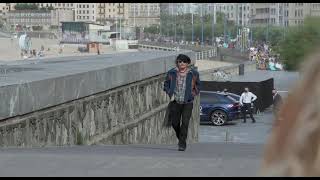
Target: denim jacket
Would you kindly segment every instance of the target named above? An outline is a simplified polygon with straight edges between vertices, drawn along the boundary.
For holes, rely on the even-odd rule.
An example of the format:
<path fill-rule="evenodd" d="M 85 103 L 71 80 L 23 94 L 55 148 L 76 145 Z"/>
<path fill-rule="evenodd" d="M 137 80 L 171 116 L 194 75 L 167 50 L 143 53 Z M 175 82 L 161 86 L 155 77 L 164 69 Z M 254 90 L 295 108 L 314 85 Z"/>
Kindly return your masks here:
<path fill-rule="evenodd" d="M 185 97 L 184 102 L 187 103 L 193 102 L 194 98 L 194 97 L 198 95 L 200 91 L 200 83 L 199 74 L 195 69 L 191 68 L 187 74 L 186 81 L 186 86 Z M 176 68 L 172 68 L 172 69 L 168 71 L 164 84 L 164 89 L 163 89 L 169 96 L 171 98 L 175 90 L 176 86 L 177 70 Z"/>

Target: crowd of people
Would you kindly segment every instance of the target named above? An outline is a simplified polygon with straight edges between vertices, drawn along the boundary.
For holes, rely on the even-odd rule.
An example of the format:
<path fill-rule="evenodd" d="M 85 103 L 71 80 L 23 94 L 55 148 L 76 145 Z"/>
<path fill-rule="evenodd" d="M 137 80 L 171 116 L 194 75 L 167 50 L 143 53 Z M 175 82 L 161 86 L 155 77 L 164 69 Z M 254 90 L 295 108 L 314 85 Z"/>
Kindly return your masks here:
<path fill-rule="evenodd" d="M 255 47 L 251 47 L 250 50 L 250 59 L 251 61 L 255 61 L 257 65 L 257 68 L 263 70 L 270 70 L 274 71 L 279 70 L 283 70 L 283 67 L 279 60 L 279 55 L 274 55 L 272 54 L 272 50 L 268 45 L 264 43 L 265 44 L 259 44 Z"/>

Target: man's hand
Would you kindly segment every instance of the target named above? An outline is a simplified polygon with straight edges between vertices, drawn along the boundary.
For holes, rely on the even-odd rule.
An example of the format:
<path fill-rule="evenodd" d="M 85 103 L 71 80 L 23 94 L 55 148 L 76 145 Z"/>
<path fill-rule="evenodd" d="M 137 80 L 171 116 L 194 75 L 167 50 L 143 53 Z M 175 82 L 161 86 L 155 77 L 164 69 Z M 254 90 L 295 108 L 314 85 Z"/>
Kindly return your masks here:
<path fill-rule="evenodd" d="M 174 101 L 174 95 L 172 95 L 170 101 Z"/>

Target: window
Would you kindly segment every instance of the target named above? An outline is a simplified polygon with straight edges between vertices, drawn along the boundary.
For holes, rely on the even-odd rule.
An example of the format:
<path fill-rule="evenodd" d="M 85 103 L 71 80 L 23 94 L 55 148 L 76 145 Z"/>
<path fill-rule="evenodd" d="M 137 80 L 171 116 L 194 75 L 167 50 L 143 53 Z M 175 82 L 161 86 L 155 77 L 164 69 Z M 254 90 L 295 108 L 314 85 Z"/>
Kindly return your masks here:
<path fill-rule="evenodd" d="M 87 8 L 89 8 L 89 5 L 87 5 Z"/>
<path fill-rule="evenodd" d="M 218 97 L 214 94 L 212 93 L 201 93 L 201 103 L 208 103 L 212 104 L 214 103 L 218 103 L 219 101 Z"/>
<path fill-rule="evenodd" d="M 87 10 L 87 14 L 89 14 L 89 10 Z"/>
<path fill-rule="evenodd" d="M 87 19 L 89 19 L 89 16 L 87 16 Z"/>
<path fill-rule="evenodd" d="M 297 10 L 295 10 L 295 17 L 297 17 Z"/>

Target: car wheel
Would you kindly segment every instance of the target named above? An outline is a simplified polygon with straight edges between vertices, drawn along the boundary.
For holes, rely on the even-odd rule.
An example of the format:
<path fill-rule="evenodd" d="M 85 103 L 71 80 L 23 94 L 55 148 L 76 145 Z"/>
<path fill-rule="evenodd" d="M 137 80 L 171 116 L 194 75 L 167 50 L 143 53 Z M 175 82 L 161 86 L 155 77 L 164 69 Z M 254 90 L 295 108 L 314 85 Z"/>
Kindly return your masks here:
<path fill-rule="evenodd" d="M 217 126 L 221 126 L 225 124 L 227 120 L 227 115 L 224 111 L 220 110 L 216 110 L 212 112 L 210 117 L 210 121 L 215 125 Z"/>

